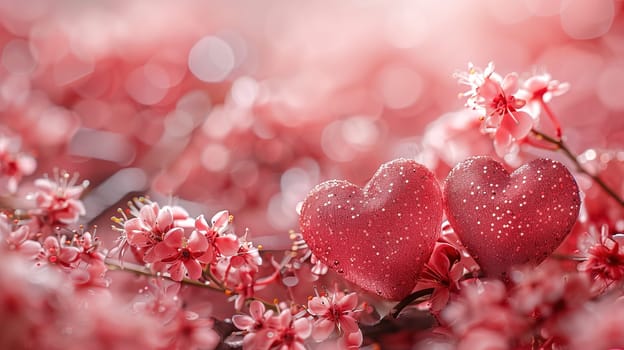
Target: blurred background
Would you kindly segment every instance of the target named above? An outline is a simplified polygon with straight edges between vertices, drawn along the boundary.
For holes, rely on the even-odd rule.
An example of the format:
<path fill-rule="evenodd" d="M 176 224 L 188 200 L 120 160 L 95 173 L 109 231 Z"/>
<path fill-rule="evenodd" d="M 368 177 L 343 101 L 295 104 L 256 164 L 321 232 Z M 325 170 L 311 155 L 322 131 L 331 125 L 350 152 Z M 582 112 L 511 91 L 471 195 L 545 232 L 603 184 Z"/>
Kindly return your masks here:
<path fill-rule="evenodd" d="M 472 116 L 461 113 L 463 101 L 456 96 L 465 89 L 451 76 L 457 70 L 466 70 L 469 61 L 480 67 L 494 60 L 498 72 L 548 72 L 556 79 L 571 83 L 571 92 L 554 100 L 552 107 L 561 119 L 568 142 L 577 154 L 591 148 L 610 150 L 624 147 L 624 2 L 608 0 L 428 1 L 216 1 L 160 1 L 0 0 L 0 133 L 20 141 L 22 149 L 38 157 L 37 176 L 57 168 L 78 172 L 92 183 L 84 199 L 88 214 L 85 222 L 102 222 L 105 228 L 119 201 L 141 192 L 161 201 L 179 203 L 195 215 L 230 209 L 239 233 L 249 227 L 252 240 L 274 248 L 289 245 L 288 230 L 297 228 L 296 206 L 317 183 L 338 177 L 363 185 L 381 163 L 399 157 L 415 158 L 435 170 L 441 181 L 454 163 L 475 152 L 491 153 L 491 141 L 475 132 L 465 132 Z"/>

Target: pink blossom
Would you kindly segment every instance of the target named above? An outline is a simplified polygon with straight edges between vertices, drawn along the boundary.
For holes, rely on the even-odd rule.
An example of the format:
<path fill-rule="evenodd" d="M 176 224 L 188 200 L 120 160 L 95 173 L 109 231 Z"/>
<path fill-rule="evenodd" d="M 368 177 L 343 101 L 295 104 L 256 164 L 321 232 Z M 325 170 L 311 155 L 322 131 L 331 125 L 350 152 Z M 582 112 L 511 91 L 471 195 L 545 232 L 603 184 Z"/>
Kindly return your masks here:
<path fill-rule="evenodd" d="M 65 237 L 58 238 L 54 236 L 47 236 L 42 245 L 44 249 L 40 253 L 38 259 L 42 264 L 49 264 L 61 266 L 67 268 L 74 267 L 74 263 L 79 259 L 79 254 L 80 252 L 78 248 L 71 246 L 65 246 Z"/>
<path fill-rule="evenodd" d="M 100 242 L 99 239 L 89 232 L 82 232 L 75 235 L 72 242 L 80 251 L 80 259 L 85 262 L 90 264 L 97 263 L 103 263 L 105 257 L 103 253 L 99 250 L 100 246 Z"/>
<path fill-rule="evenodd" d="M 541 74 L 535 74 L 524 81 L 517 95 L 528 103 L 542 101 L 546 103 L 550 102 L 554 96 L 559 96 L 564 94 L 570 89 L 570 83 L 562 82 L 552 79 L 551 75 L 547 73 L 543 73 Z"/>
<path fill-rule="evenodd" d="M 17 151 L 15 146 L 16 142 L 6 136 L 0 135 L 0 179 L 2 182 L 6 182 L 6 188 L 11 193 L 15 193 L 23 176 L 31 175 L 35 171 L 36 165 L 36 161 L 32 156 L 20 153 Z"/>
<path fill-rule="evenodd" d="M 155 271 L 162 271 L 166 268 L 174 281 L 180 281 L 186 276 L 191 279 L 196 280 L 202 276 L 203 267 L 212 261 L 212 256 L 208 250 L 209 246 L 208 241 L 204 235 L 195 230 L 193 231 L 187 240 L 182 229 L 173 229 L 166 233 L 162 242 L 156 246 L 154 256 L 155 260 L 152 267 Z"/>
<path fill-rule="evenodd" d="M 542 110 L 550 120 L 556 131 L 558 139 L 562 136 L 561 126 L 558 119 L 549 107 L 548 102 L 550 102 L 553 96 L 560 96 L 569 90 L 570 85 L 567 83 L 562 83 L 556 80 L 552 80 L 550 74 L 545 73 L 532 76 L 525 81 L 516 95 L 519 98 L 527 101 L 526 110 L 532 115 L 536 122 L 536 126 L 539 122 L 539 117 Z"/>
<path fill-rule="evenodd" d="M 30 259 L 34 259 L 42 252 L 42 248 L 41 244 L 37 241 L 29 240 L 30 230 L 28 226 L 19 226 L 16 230 L 8 232 L 0 232 L 0 237 L 4 237 L 4 240 L 9 250 L 15 251 L 26 257 Z"/>
<path fill-rule="evenodd" d="M 305 350 L 306 348 L 304 344 L 305 340 L 312 334 L 312 323 L 307 317 L 296 317 L 294 320 L 291 310 L 287 309 L 282 311 L 279 315 L 271 317 L 268 322 L 270 328 L 274 329 L 274 337 L 271 337 L 271 332 L 267 332 L 269 339 L 273 339 L 273 345 L 280 350 Z"/>
<path fill-rule="evenodd" d="M 258 271 L 259 267 L 262 263 L 262 259 L 257 248 L 254 247 L 252 243 L 247 241 L 245 236 L 240 239 L 237 253 L 230 258 L 230 266 L 234 268 L 240 268 L 244 265 L 248 266 L 252 270 Z"/>
<path fill-rule="evenodd" d="M 196 218 L 195 223 L 195 229 L 202 234 L 208 239 L 208 254 L 214 259 L 221 255 L 226 256 L 232 256 L 236 254 L 240 246 L 237 237 L 231 234 L 226 234 L 225 231 L 229 222 L 229 213 L 226 211 L 222 211 L 214 216 L 211 221 L 213 226 L 208 225 L 203 215 Z"/>
<path fill-rule="evenodd" d="M 264 305 L 261 301 L 253 300 L 249 306 L 249 315 L 233 315 L 232 320 L 233 324 L 239 329 L 247 332 L 243 339 L 243 347 L 246 349 L 257 349 L 268 348 L 273 340 L 268 338 L 267 321 L 273 316 L 274 312 L 273 310 L 266 310 Z"/>
<path fill-rule="evenodd" d="M 588 259 L 577 266 L 579 271 L 586 272 L 597 285 L 600 290 L 609 287 L 613 282 L 624 280 L 624 240 L 624 236 L 619 234 L 613 236 L 609 234 L 609 229 L 607 225 L 603 225 L 599 234 L 594 226 L 590 226 L 589 231 L 579 239 L 579 246 L 581 254 Z"/>
<path fill-rule="evenodd" d="M 336 329 L 343 335 L 359 332 L 359 328 L 356 320 L 353 316 L 356 311 L 358 301 L 357 294 L 353 293 L 345 294 L 341 292 L 333 292 L 331 297 L 323 296 L 314 296 L 308 303 L 308 312 L 315 318 L 312 335 L 316 341 L 321 341 L 326 339 Z"/>
<path fill-rule="evenodd" d="M 279 269 L 276 267 L 272 274 L 261 278 L 257 278 L 257 271 L 247 265 L 243 265 L 238 268 L 232 268 L 230 264 L 230 257 L 222 257 L 217 263 L 211 266 L 211 271 L 215 277 L 222 281 L 225 287 L 228 288 L 228 293 L 234 294 L 235 303 L 234 304 L 236 310 L 240 310 L 243 306 L 246 300 L 253 297 L 257 291 L 259 291 L 274 283 L 279 277 Z"/>
<path fill-rule="evenodd" d="M 80 216 L 85 215 L 85 208 L 82 202 L 79 198 L 88 185 L 87 180 L 76 186 L 77 175 L 71 177 L 66 171 L 60 174 L 56 173 L 54 181 L 46 177 L 35 180 L 34 183 L 38 190 L 33 196 L 37 208 L 30 211 L 31 215 L 38 217 L 42 225 L 52 226 L 73 224 L 77 222 Z"/>
<path fill-rule="evenodd" d="M 127 244 L 137 249 L 140 253 L 142 259 L 146 262 L 154 262 L 159 259 L 155 255 L 155 247 L 162 242 L 164 238 L 168 233 L 178 237 L 184 233 L 183 228 L 174 225 L 173 211 L 170 206 L 165 206 L 161 209 L 157 202 L 149 202 L 141 207 L 136 217 L 126 220 L 123 224 L 123 228 Z M 119 244 L 123 246 L 126 242 L 122 239 Z"/>
<path fill-rule="evenodd" d="M 306 313 L 299 313 L 294 316 L 289 308 L 285 309 L 279 314 L 275 316 L 272 310 L 266 311 L 264 304 L 258 301 L 254 301 L 249 305 L 250 316 L 246 315 L 235 315 L 232 320 L 236 327 L 246 332 L 243 342 L 244 349 L 258 349 L 305 350 L 304 341 L 311 335 L 312 329 L 312 324 L 308 318 L 302 316 Z"/>
<path fill-rule="evenodd" d="M 468 72 L 462 72 L 455 75 L 461 84 L 469 85 L 469 90 L 462 95 L 468 97 L 467 106 L 484 112 L 483 121 L 481 128 L 484 133 L 494 134 L 494 146 L 498 155 L 502 157 L 510 153 L 516 153 L 518 144 L 528 136 L 535 123 L 531 115 L 520 109 L 525 105 L 526 100 L 518 99 L 514 96 L 518 89 L 518 74 L 510 73 L 503 78 L 494 72 L 494 64 L 490 62 L 484 72 L 470 64 Z"/>
<path fill-rule="evenodd" d="M 462 258 L 461 253 L 454 247 L 447 243 L 437 241 L 429 261 L 425 266 L 417 286 L 418 289 L 431 288 L 435 288 L 429 301 L 431 313 L 438 314 L 444 308 L 450 299 L 451 293 L 459 291 L 459 280 L 462 276 L 464 272 L 464 265 L 459 263 Z"/>

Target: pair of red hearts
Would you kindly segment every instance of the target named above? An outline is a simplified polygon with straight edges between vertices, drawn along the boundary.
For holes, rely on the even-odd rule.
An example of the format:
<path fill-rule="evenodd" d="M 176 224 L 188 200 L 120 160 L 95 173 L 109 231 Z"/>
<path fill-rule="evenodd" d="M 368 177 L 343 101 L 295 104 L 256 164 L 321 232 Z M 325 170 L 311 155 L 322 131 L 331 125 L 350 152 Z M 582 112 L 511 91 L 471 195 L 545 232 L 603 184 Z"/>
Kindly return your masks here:
<path fill-rule="evenodd" d="M 555 250 L 571 229 L 576 220 L 580 205 L 578 188 L 573 176 L 561 163 L 546 159 L 537 159 L 509 174 L 501 164 L 487 157 L 475 157 L 462 162 L 452 170 L 445 181 L 443 194 L 434 175 L 425 167 L 412 160 L 400 159 L 382 165 L 366 186 L 361 188 L 346 181 L 333 180 L 321 184 L 311 191 L 301 207 L 300 224 L 303 236 L 315 255 L 350 281 L 386 299 L 398 300 L 408 295 L 415 285 L 418 275 L 432 253 L 435 242 L 439 236 L 444 212 L 458 236 L 486 275 L 500 277 L 513 265 L 528 263 L 538 264 Z"/>

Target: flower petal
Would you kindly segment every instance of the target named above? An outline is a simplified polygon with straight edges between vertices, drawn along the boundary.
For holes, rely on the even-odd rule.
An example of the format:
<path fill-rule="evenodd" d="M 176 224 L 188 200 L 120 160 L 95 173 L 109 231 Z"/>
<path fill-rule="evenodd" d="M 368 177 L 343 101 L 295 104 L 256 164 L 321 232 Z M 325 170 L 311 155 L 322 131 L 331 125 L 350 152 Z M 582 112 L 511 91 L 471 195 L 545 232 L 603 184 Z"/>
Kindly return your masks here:
<path fill-rule="evenodd" d="M 177 255 L 179 250 L 175 247 L 170 246 L 161 242 L 156 245 L 153 250 L 155 259 L 158 260 L 164 260 L 172 257 Z"/>
<path fill-rule="evenodd" d="M 180 261 L 176 261 L 167 269 L 171 276 L 171 279 L 175 281 L 182 281 L 185 272 L 183 266 L 183 265 Z"/>
<path fill-rule="evenodd" d="M 322 341 L 328 338 L 330 334 L 334 331 L 335 327 L 335 323 L 333 321 L 323 318 L 315 322 L 313 329 L 312 336 L 315 341 Z"/>
<path fill-rule="evenodd" d="M 315 297 L 308 301 L 308 309 L 311 313 L 313 315 L 323 315 L 328 311 L 329 305 L 329 300 L 325 297 Z"/>
<path fill-rule="evenodd" d="M 199 263 L 194 259 L 190 259 L 186 261 L 185 260 L 184 265 L 186 268 L 190 279 L 196 280 L 200 278 L 202 274 L 202 269 Z"/>
<path fill-rule="evenodd" d="M 255 324 L 255 320 L 251 317 L 247 315 L 235 315 L 233 316 L 232 317 L 232 322 L 234 326 L 241 330 L 250 330 L 253 325 Z"/>
<path fill-rule="evenodd" d="M 156 219 L 156 224 L 155 226 L 162 232 L 166 231 L 172 224 L 174 219 L 172 211 L 170 207 L 169 206 L 165 206 L 160 210 Z"/>
<path fill-rule="evenodd" d="M 179 248 L 182 246 L 184 238 L 184 230 L 181 228 L 173 228 L 167 232 L 163 238 L 163 242 L 170 247 L 175 248 Z"/>
<path fill-rule="evenodd" d="M 145 225 L 147 225 L 150 229 L 155 227 L 156 217 L 156 213 L 157 213 L 159 209 L 157 203 L 151 203 L 151 204 L 143 206 L 140 210 L 139 214 L 139 218 L 143 221 Z"/>
<path fill-rule="evenodd" d="M 338 300 L 336 304 L 339 309 L 343 311 L 349 311 L 354 309 L 357 305 L 358 301 L 357 294 L 355 293 L 350 293 L 345 295 Z"/>
<path fill-rule="evenodd" d="M 494 144 L 495 150 L 498 156 L 503 157 L 508 154 L 511 148 L 512 142 L 513 141 L 512 136 L 506 129 L 498 129 L 495 135 Z"/>
<path fill-rule="evenodd" d="M 346 333 L 351 333 L 355 332 L 360 329 L 359 328 L 359 327 L 356 320 L 352 317 L 347 315 L 344 315 L 340 317 L 339 321 L 341 330 Z"/>
<path fill-rule="evenodd" d="M 293 323 L 293 327 L 299 338 L 305 339 L 309 337 L 311 335 L 312 331 L 312 324 L 309 318 L 300 318 L 296 319 Z"/>
<path fill-rule="evenodd" d="M 254 320 L 259 320 L 263 319 L 264 313 L 266 309 L 263 303 L 259 301 L 255 300 L 253 301 L 252 301 L 249 307 L 249 311 L 251 316 Z"/>
<path fill-rule="evenodd" d="M 219 233 L 223 233 L 229 224 L 229 218 L 230 216 L 229 211 L 225 210 L 222 211 L 217 213 L 212 217 L 211 221 L 212 225 L 212 229 Z"/>
<path fill-rule="evenodd" d="M 210 227 L 206 221 L 204 216 L 202 215 L 201 215 L 197 217 L 195 221 L 195 227 L 197 230 L 204 231 L 209 231 L 210 229 Z"/>
<path fill-rule="evenodd" d="M 219 250 L 220 253 L 225 256 L 231 256 L 235 255 L 238 251 L 239 247 L 239 243 L 237 237 L 234 235 L 224 235 L 226 236 L 215 237 L 215 245 Z"/>
<path fill-rule="evenodd" d="M 31 258 L 33 259 L 37 257 L 39 253 L 43 250 L 40 243 L 36 241 L 26 240 L 28 241 L 23 242 L 19 247 L 19 252 L 26 257 Z"/>
<path fill-rule="evenodd" d="M 534 122 L 533 118 L 527 113 L 522 111 L 516 111 L 505 116 L 502 121 L 500 127 L 508 130 L 513 137 L 519 140 L 525 138 L 530 132 L 533 126 Z"/>
<path fill-rule="evenodd" d="M 193 230 L 189 238 L 188 243 L 188 247 L 193 253 L 198 252 L 206 252 L 209 246 L 209 244 L 207 238 L 196 230 Z"/>

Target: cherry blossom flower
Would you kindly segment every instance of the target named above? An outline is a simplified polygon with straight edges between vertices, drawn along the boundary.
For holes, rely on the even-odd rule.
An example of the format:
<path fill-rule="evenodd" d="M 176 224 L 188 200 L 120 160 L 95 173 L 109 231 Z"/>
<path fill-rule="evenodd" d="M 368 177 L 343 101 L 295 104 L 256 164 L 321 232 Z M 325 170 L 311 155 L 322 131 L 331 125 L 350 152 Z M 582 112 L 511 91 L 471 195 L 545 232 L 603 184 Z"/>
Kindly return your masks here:
<path fill-rule="evenodd" d="M 177 206 L 163 206 L 162 208 L 155 202 L 143 197 L 134 198 L 134 199 L 128 203 L 127 215 L 122 209 L 117 209 L 121 217 L 112 217 L 111 220 L 119 226 L 113 226 L 113 229 L 119 233 L 115 246 L 109 251 L 108 255 L 111 256 L 117 254 L 120 261 L 129 247 L 139 261 L 148 262 L 154 261 L 154 249 L 157 244 L 161 242 L 165 235 L 172 230 L 184 230 L 188 225 L 189 215 L 184 208 Z"/>
<path fill-rule="evenodd" d="M 6 228 L 0 226 L 0 237 L 3 237 L 9 251 L 10 250 L 15 251 L 29 259 L 35 259 L 42 251 L 42 245 L 37 241 L 31 240 L 29 239 L 30 231 L 29 226 L 20 226 L 15 230 L 7 232 L 2 231 L 8 231 L 8 227 Z"/>
<path fill-rule="evenodd" d="M 238 268 L 232 268 L 230 264 L 230 257 L 223 257 L 215 264 L 211 265 L 211 273 L 218 279 L 222 281 L 228 292 L 234 294 L 232 298 L 235 300 L 234 305 L 236 310 L 241 310 L 246 300 L 253 297 L 257 291 L 259 291 L 274 283 L 280 277 L 279 268 L 274 265 L 275 269 L 272 274 L 261 278 L 257 278 L 257 271 L 247 265 L 243 265 Z"/>
<path fill-rule="evenodd" d="M 104 263 L 105 255 L 99 250 L 100 244 L 98 237 L 95 237 L 95 235 L 89 232 L 81 232 L 75 234 L 72 241 L 73 245 L 79 248 L 80 252 L 79 256 L 81 260 L 89 264 Z"/>
<path fill-rule="evenodd" d="M 502 77 L 494 72 L 494 65 L 491 61 L 483 72 L 470 63 L 468 72 L 462 72 L 454 74 L 460 83 L 469 86 L 469 90 L 461 95 L 468 98 L 466 106 L 478 110 L 482 110 L 484 114 L 481 128 L 484 133 L 494 135 L 494 146 L 497 154 L 502 157 L 510 153 L 516 153 L 518 144 L 528 136 L 535 122 L 531 115 L 520 109 L 526 104 L 526 100 L 518 99 L 513 95 L 518 91 L 518 76 L 515 72 Z"/>
<path fill-rule="evenodd" d="M 461 253 L 454 247 L 450 244 L 443 242 L 436 242 L 434 249 L 429 261 L 425 266 L 417 286 L 418 289 L 430 288 L 434 288 L 433 294 L 428 302 L 431 313 L 438 314 L 445 307 L 449 300 L 451 293 L 455 293 L 459 291 L 459 280 L 462 276 L 464 272 L 464 265 L 459 263 L 462 258 Z"/>
<path fill-rule="evenodd" d="M 258 271 L 259 267 L 262 263 L 262 259 L 257 248 L 253 246 L 252 242 L 248 242 L 246 236 L 241 237 L 239 241 L 239 246 L 236 254 L 230 257 L 230 266 L 234 268 L 240 268 L 244 265 L 248 266 L 248 268 L 253 270 Z"/>
<path fill-rule="evenodd" d="M 588 259 L 577 266 L 579 271 L 586 272 L 596 284 L 598 289 L 602 290 L 610 286 L 614 282 L 624 280 L 624 235 L 619 234 L 610 235 L 608 225 L 603 225 L 599 233 L 594 226 L 589 226 L 589 232 L 579 239 L 579 249 L 581 254 Z"/>
<path fill-rule="evenodd" d="M 264 305 L 259 301 L 253 301 L 249 307 L 250 315 L 234 315 L 232 321 L 236 327 L 246 332 L 243 341 L 243 349 L 269 349 L 292 350 L 305 350 L 304 341 L 312 334 L 312 325 L 310 319 L 304 316 L 306 312 L 300 312 L 293 316 L 291 308 L 286 308 L 275 316 L 272 310 L 266 310 Z"/>
<path fill-rule="evenodd" d="M 283 350 L 305 350 L 305 340 L 312 334 L 312 322 L 306 317 L 293 317 L 290 308 L 282 311 L 279 315 L 271 317 L 268 321 L 269 327 L 270 329 L 274 329 L 274 337 L 271 337 L 271 331 L 267 332 L 269 339 L 273 339 L 273 345 L 276 349 Z"/>
<path fill-rule="evenodd" d="M 274 314 L 274 310 L 267 310 L 262 302 L 255 300 L 249 304 L 249 315 L 233 315 L 232 320 L 233 324 L 239 329 L 247 332 L 243 339 L 243 347 L 246 349 L 259 349 L 264 347 L 268 348 L 272 341 L 268 336 L 268 328 L 267 322 Z"/>
<path fill-rule="evenodd" d="M 60 238 L 53 236 L 47 236 L 42 244 L 43 248 L 39 255 L 38 259 L 41 264 L 50 265 L 48 264 L 57 265 L 66 268 L 73 268 L 75 263 L 79 258 L 80 250 L 75 247 L 65 245 L 66 240 L 64 236 Z"/>
<path fill-rule="evenodd" d="M 152 266 L 153 270 L 162 272 L 165 268 L 170 274 L 173 281 L 180 281 L 186 276 L 195 280 L 199 279 L 202 275 L 203 266 L 209 264 L 212 260 L 212 256 L 208 250 L 209 246 L 207 238 L 195 229 L 187 240 L 182 229 L 173 229 L 166 233 L 161 243 L 157 245 L 154 251 L 155 260 Z"/>
<path fill-rule="evenodd" d="M 207 252 L 213 262 L 219 255 L 228 256 L 234 256 L 237 252 L 240 246 L 237 238 L 235 235 L 225 233 L 230 219 L 229 212 L 223 211 L 216 214 L 212 219 L 212 226 L 208 225 L 203 215 L 196 218 L 195 223 L 195 229 L 206 237 L 208 241 L 208 245 Z"/>
<path fill-rule="evenodd" d="M 551 75 L 547 73 L 540 74 L 536 74 L 523 81 L 522 85 L 517 94 L 518 97 L 524 100 L 528 103 L 541 101 L 547 103 L 551 101 L 553 97 L 565 94 L 570 89 L 570 84 L 566 82 L 562 82 L 552 79 Z"/>
<path fill-rule="evenodd" d="M 528 102 L 525 108 L 535 119 L 535 125 L 539 124 L 539 117 L 542 111 L 547 115 L 555 129 L 558 139 L 562 136 L 561 126 L 558 119 L 547 104 L 552 100 L 553 96 L 559 96 L 567 92 L 570 86 L 568 83 L 563 83 L 552 79 L 548 73 L 534 75 L 524 81 L 516 96 Z"/>
<path fill-rule="evenodd" d="M 135 252 L 138 252 L 143 261 L 150 263 L 159 260 L 155 253 L 155 247 L 163 241 L 164 237 L 168 234 L 176 236 L 184 235 L 184 229 L 174 225 L 174 219 L 172 207 L 166 206 L 160 208 L 157 202 L 149 202 L 141 207 L 137 216 L 129 219 L 122 222 L 125 235 L 117 244 L 121 246 L 120 255 L 125 249 L 122 247 L 127 244 L 135 248 Z"/>
<path fill-rule="evenodd" d="M 66 225 L 76 223 L 81 215 L 85 215 L 85 206 L 79 198 L 88 185 L 88 181 L 84 181 L 80 184 L 76 186 L 77 178 L 77 174 L 72 177 L 66 172 L 60 173 L 56 172 L 54 181 L 46 177 L 35 180 L 34 183 L 38 190 L 31 196 L 35 199 L 36 208 L 30 211 L 31 215 L 36 216 L 39 220 L 41 225 L 50 227 Z"/>
<path fill-rule="evenodd" d="M 358 298 L 356 293 L 345 294 L 339 291 L 332 293 L 331 297 L 323 296 L 314 296 L 308 303 L 308 311 L 315 319 L 313 326 L 312 338 L 317 341 L 321 341 L 327 339 L 336 328 L 342 336 L 346 336 L 352 333 L 360 332 L 356 319 L 353 317 L 358 303 Z"/>
<path fill-rule="evenodd" d="M 0 135 L 0 181 L 6 182 L 6 189 L 11 193 L 15 193 L 23 176 L 31 175 L 36 170 L 36 161 L 32 156 L 20 153 L 16 149 L 16 142 L 12 139 L 3 135 Z"/>

